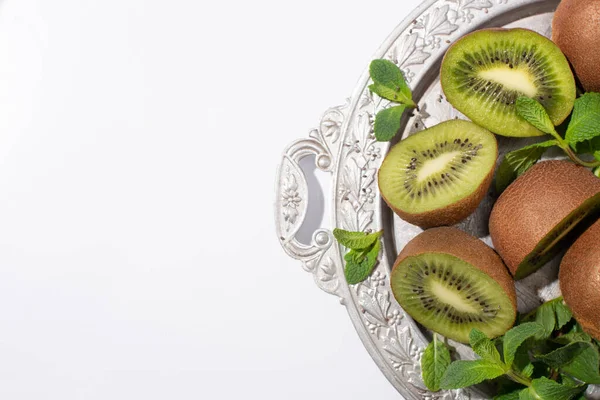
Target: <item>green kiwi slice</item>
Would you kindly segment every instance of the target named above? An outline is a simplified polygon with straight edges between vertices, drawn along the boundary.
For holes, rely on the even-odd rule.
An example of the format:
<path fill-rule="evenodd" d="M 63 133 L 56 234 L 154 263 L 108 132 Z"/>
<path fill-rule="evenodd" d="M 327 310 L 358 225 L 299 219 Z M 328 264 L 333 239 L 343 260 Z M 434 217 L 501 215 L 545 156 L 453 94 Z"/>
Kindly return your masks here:
<path fill-rule="evenodd" d="M 548 39 L 532 31 L 524 29 L 487 29 L 474 32 L 460 39 L 448 50 L 441 67 L 441 84 L 448 101 L 456 108 L 476 123 L 499 135 L 519 137 L 539 136 L 544 134 L 522 119 L 516 113 L 515 104 L 517 97 L 526 96 L 537 100 L 545 107 L 554 125 L 558 125 L 566 119 L 572 110 L 576 94 L 575 81 L 567 59 L 556 45 Z"/>
<path fill-rule="evenodd" d="M 392 271 L 390 280 L 393 294 L 403 309 L 417 321 L 426 327 L 447 337 L 465 343 L 469 342 L 469 332 L 476 327 L 490 337 L 495 337 L 503 334 L 513 325 L 516 315 L 516 295 L 514 281 L 500 258 L 493 250 L 480 240 L 453 227 L 441 227 L 427 230 L 417 236 L 407 244 L 399 255 Z"/>
<path fill-rule="evenodd" d="M 498 153 L 497 142 L 492 133 L 470 122 L 461 120 L 451 120 L 410 136 L 393 147 L 384 160 L 378 174 L 378 180 L 381 194 L 389 206 L 404 220 L 424 228 L 458 223 L 472 213 L 477 207 L 488 190 Z"/>
<path fill-rule="evenodd" d="M 420 323 L 428 328 L 445 336 L 461 342 L 468 342 L 470 331 L 475 327 L 491 337 L 502 335 L 514 321 L 514 308 L 509 298 L 502 287 L 488 275 L 466 262 L 452 255 L 441 253 L 427 253 L 407 258 L 399 264 L 392 280 L 393 290 L 404 310 Z"/>

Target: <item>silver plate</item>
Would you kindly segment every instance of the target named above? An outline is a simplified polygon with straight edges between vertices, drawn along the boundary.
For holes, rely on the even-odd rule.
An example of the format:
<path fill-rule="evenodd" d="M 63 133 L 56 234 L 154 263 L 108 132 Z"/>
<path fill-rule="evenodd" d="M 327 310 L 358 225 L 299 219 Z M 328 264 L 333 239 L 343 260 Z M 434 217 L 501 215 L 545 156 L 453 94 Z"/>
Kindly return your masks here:
<path fill-rule="evenodd" d="M 402 247 L 422 230 L 397 218 L 382 201 L 376 182 L 376 173 L 390 144 L 376 142 L 372 133 L 374 115 L 380 110 L 389 106 L 389 102 L 372 95 L 367 88 L 369 76 L 364 72 L 350 99 L 343 105 L 325 111 L 318 128 L 310 132 L 309 138 L 296 141 L 285 150 L 278 173 L 275 212 L 277 232 L 281 245 L 290 256 L 301 261 L 304 269 L 312 274 L 318 287 L 338 297 L 346 308 L 363 343 L 384 374 L 405 399 L 482 399 L 491 397 L 484 388 L 433 393 L 426 390 L 421 379 L 420 359 L 431 335 L 404 313 L 393 297 L 389 285 L 390 268 Z M 403 21 L 385 41 L 374 58 L 388 58 L 401 67 L 419 104 L 419 111 L 403 120 L 402 137 L 452 118 L 464 118 L 443 97 L 438 77 L 441 60 L 450 43 L 473 30 L 488 27 L 525 27 L 550 37 L 551 19 L 559 0 L 426 0 Z M 316 167 L 331 174 L 331 226 L 353 231 L 384 230 L 384 245 L 380 263 L 371 277 L 361 284 L 350 286 L 346 284 L 343 272 L 343 250 L 335 243 L 330 229 L 320 229 L 314 232 L 310 246 L 297 241 L 296 236 L 305 219 L 309 205 L 308 184 L 299 163 L 306 156 L 315 156 Z M 559 294 L 556 279 L 556 261 L 517 284 L 520 312 L 526 311 Z M 458 226 L 491 245 L 488 235 L 487 221 L 494 199 L 491 192 L 472 216 Z M 527 140 L 510 139 L 498 137 L 501 153 L 526 144 Z M 462 359 L 474 358 L 469 347 L 451 342 Z M 590 388 L 589 397 L 596 397 Z"/>

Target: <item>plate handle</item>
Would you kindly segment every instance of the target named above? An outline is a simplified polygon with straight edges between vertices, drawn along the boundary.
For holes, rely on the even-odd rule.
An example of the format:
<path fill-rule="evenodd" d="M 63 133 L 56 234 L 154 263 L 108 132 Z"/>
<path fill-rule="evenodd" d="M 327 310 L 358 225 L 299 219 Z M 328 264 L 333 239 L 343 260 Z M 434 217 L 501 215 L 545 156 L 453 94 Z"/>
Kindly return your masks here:
<path fill-rule="evenodd" d="M 289 256 L 302 262 L 303 268 L 308 272 L 312 273 L 318 286 L 325 291 L 342 297 L 340 290 L 340 274 L 339 261 L 339 257 L 337 246 L 331 246 L 335 241 L 330 229 L 317 229 L 312 235 L 311 243 L 307 245 L 297 241 L 296 236 L 306 217 L 308 208 L 309 190 L 306 178 L 299 161 L 308 156 L 314 156 L 316 167 L 325 172 L 333 173 L 335 164 L 334 155 L 339 148 L 339 143 L 343 123 L 346 118 L 345 112 L 347 105 L 330 108 L 324 115 L 319 128 L 311 131 L 309 138 L 297 140 L 290 144 L 284 152 L 278 171 L 276 185 L 275 216 L 277 235 L 281 245 Z"/>

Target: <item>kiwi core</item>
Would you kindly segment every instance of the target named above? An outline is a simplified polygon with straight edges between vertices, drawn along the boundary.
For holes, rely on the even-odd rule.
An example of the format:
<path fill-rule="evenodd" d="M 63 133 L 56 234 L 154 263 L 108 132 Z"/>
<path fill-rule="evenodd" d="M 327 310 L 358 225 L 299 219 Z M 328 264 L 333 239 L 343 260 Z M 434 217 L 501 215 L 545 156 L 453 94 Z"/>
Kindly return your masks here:
<path fill-rule="evenodd" d="M 418 171 L 418 175 L 417 178 L 419 182 L 425 181 L 429 178 L 441 172 L 445 171 L 455 158 L 461 155 L 461 151 L 452 151 L 452 152 L 441 154 L 439 157 L 425 161 L 422 166 Z"/>
<path fill-rule="evenodd" d="M 501 66 L 478 72 L 479 77 L 487 81 L 502 85 L 505 89 L 522 93 L 529 97 L 536 97 L 538 90 L 535 84 L 535 79 L 527 69 L 521 68 L 517 69 Z"/>
<path fill-rule="evenodd" d="M 458 311 L 468 313 L 477 313 L 479 310 L 473 306 L 470 302 L 465 301 L 463 297 L 458 294 L 457 291 L 452 290 L 443 285 L 439 282 L 433 280 L 430 284 L 430 288 L 440 302 L 447 303 Z"/>

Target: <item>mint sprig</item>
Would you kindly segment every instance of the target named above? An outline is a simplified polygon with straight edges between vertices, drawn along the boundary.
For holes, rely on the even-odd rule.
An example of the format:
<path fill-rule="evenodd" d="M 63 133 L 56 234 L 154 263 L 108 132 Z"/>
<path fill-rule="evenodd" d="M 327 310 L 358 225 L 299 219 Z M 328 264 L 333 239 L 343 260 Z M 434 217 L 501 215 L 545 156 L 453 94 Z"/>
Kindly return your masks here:
<path fill-rule="evenodd" d="M 423 380 L 426 386 L 430 391 L 435 392 L 439 391 L 442 378 L 451 362 L 450 353 L 446 345 L 442 341 L 438 339 L 438 335 L 434 334 L 433 340 L 428 345 L 423 354 L 421 361 L 421 368 L 423 372 Z"/>
<path fill-rule="evenodd" d="M 439 354 L 441 346 L 447 350 L 444 344 L 435 337 L 424 353 L 421 365 L 426 386 L 432 390 L 439 389 L 457 389 L 475 385 L 487 380 L 497 380 L 503 389 L 495 399 L 502 400 L 530 399 L 539 400 L 578 400 L 589 384 L 600 384 L 600 357 L 598 347 L 574 320 L 571 312 L 560 297 L 542 305 L 529 314 L 519 318 L 519 323 L 499 338 L 492 340 L 479 330 L 473 329 L 469 337 L 472 350 L 482 358 L 473 361 L 461 360 L 445 365 L 435 365 L 434 348 Z M 439 374 L 445 367 L 445 371 L 438 385 Z M 497 350 L 501 343 L 502 351 Z"/>
<path fill-rule="evenodd" d="M 496 180 L 496 188 L 500 193 L 515 179 L 540 160 L 547 148 L 555 146 L 561 148 L 572 161 L 580 165 L 590 168 L 596 168 L 595 172 L 600 178 L 600 93 L 586 93 L 575 101 L 574 109 L 564 140 L 556 130 L 547 112 L 541 104 L 535 100 L 527 97 L 519 97 L 516 102 L 516 112 L 523 119 L 544 133 L 553 136 L 553 140 L 531 145 L 509 153 L 505 157 L 499 168 Z M 584 153 L 594 154 L 596 161 L 586 161 L 577 155 Z"/>
<path fill-rule="evenodd" d="M 338 243 L 350 250 L 344 257 L 346 264 L 344 271 L 348 284 L 357 284 L 365 280 L 370 276 L 378 262 L 378 257 L 381 247 L 381 243 L 379 239 L 383 232 L 381 231 L 368 234 L 364 232 L 352 232 L 335 228 L 333 233 Z"/>
<path fill-rule="evenodd" d="M 375 94 L 394 103 L 400 103 L 398 105 L 379 111 L 375 117 L 374 132 L 375 138 L 379 141 L 390 141 L 398 132 L 401 125 L 401 118 L 406 108 L 414 108 L 416 105 L 412 98 L 412 93 L 407 83 L 401 70 L 393 62 L 383 59 L 376 59 L 371 62 L 369 69 L 370 76 L 373 82 L 368 88 Z"/>

